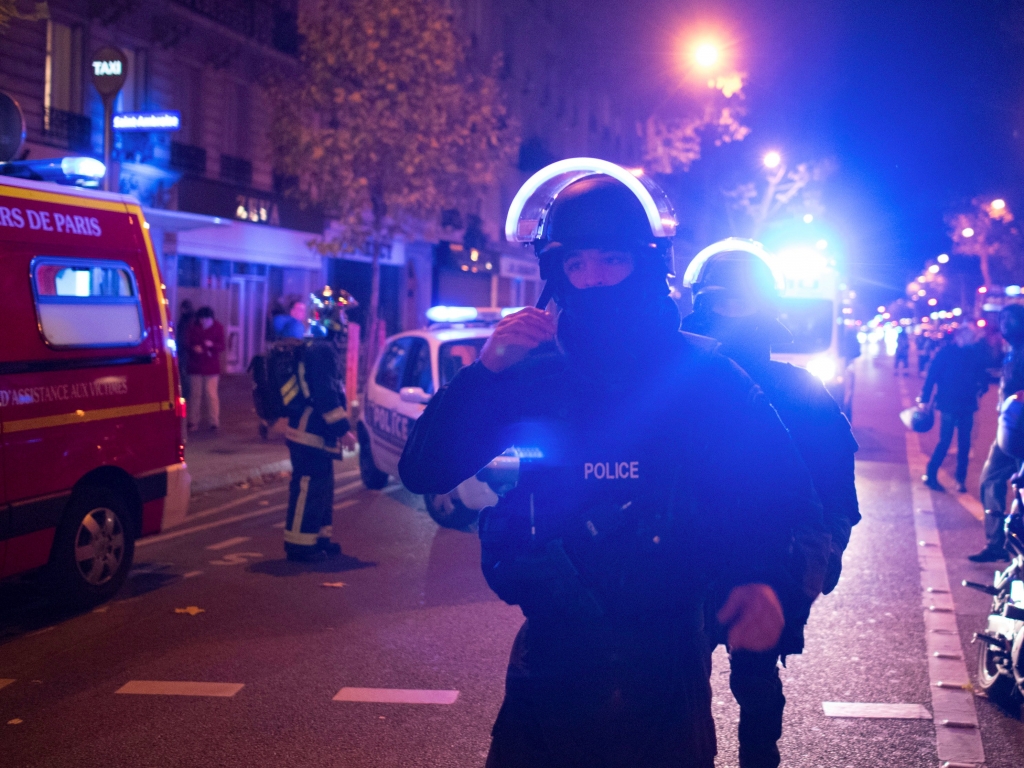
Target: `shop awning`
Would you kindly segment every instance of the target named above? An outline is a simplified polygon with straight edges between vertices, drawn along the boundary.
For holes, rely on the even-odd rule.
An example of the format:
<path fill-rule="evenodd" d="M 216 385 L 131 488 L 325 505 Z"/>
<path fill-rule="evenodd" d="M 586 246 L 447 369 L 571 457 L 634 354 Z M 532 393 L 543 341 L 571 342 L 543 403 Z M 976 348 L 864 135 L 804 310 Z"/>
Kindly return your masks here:
<path fill-rule="evenodd" d="M 227 220 L 216 217 L 204 216 L 200 218 L 226 222 L 226 226 L 212 225 L 179 231 L 177 247 L 178 254 L 232 261 L 259 263 L 290 268 L 312 269 L 319 270 L 321 266 L 321 257 L 309 245 L 316 237 L 311 233 L 258 224 Z"/>

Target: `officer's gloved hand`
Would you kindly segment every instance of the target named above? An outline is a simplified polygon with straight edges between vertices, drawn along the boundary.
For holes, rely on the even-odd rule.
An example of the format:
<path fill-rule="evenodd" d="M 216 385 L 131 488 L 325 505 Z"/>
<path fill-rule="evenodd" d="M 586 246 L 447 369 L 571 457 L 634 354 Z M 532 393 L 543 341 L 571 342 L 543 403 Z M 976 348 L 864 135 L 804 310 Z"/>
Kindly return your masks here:
<path fill-rule="evenodd" d="M 743 650 L 758 652 L 768 651 L 778 644 L 785 622 L 782 606 L 774 590 L 766 584 L 745 584 L 733 588 L 722 608 L 717 613 L 717 620 L 728 628 L 728 646 L 730 651 Z"/>
<path fill-rule="evenodd" d="M 531 351 L 543 343 L 554 340 L 556 325 L 554 316 L 547 312 L 533 307 L 527 307 L 504 318 L 499 322 L 481 350 L 480 360 L 484 367 L 495 373 L 502 371 L 520 361 Z"/>

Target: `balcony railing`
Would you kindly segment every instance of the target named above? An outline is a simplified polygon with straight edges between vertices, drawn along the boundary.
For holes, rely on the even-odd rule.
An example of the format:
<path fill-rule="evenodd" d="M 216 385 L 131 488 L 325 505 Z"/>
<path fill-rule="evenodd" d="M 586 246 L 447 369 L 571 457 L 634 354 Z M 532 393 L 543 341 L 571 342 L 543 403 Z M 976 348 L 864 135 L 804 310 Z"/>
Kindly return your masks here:
<path fill-rule="evenodd" d="M 265 45 L 271 46 L 285 53 L 294 55 L 297 50 L 297 3 L 293 0 L 173 0 L 178 4 L 196 13 L 206 17 L 234 31 Z"/>
<path fill-rule="evenodd" d="M 222 154 L 220 162 L 220 179 L 238 186 L 247 187 L 251 186 L 253 169 L 250 161 L 240 158 Z"/>
<path fill-rule="evenodd" d="M 78 152 L 92 152 L 92 130 L 91 119 L 86 116 L 50 107 L 44 109 L 42 137 L 47 143 Z"/>
<path fill-rule="evenodd" d="M 201 176 L 205 174 L 207 162 L 207 154 L 204 148 L 172 141 L 170 164 L 172 168 L 192 175 Z"/>

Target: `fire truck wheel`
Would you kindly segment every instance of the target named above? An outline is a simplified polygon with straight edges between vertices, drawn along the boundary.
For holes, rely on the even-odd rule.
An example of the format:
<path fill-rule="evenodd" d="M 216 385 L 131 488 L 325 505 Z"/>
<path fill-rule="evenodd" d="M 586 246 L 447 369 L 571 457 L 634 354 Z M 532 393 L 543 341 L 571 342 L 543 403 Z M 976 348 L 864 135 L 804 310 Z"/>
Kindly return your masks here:
<path fill-rule="evenodd" d="M 388 474 L 378 469 L 373 459 L 369 437 L 364 428 L 360 425 L 358 430 L 359 444 L 359 466 L 361 479 L 366 488 L 373 490 L 380 490 L 387 485 L 389 478 Z"/>
<path fill-rule="evenodd" d="M 134 552 L 135 525 L 128 507 L 120 495 L 107 488 L 86 486 L 75 491 L 57 530 L 50 562 L 51 585 L 58 601 L 74 606 L 85 607 L 110 599 L 121 587 L 132 564 Z"/>

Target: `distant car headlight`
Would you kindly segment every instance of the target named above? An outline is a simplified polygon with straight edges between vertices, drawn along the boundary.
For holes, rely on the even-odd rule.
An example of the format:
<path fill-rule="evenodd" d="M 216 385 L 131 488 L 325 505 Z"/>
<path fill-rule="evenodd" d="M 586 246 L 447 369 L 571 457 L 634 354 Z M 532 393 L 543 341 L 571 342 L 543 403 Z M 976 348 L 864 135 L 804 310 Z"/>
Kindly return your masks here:
<path fill-rule="evenodd" d="M 832 381 L 836 377 L 837 367 L 835 358 L 830 356 L 822 356 L 810 360 L 807 364 L 807 369 L 810 373 L 824 382 Z"/>

